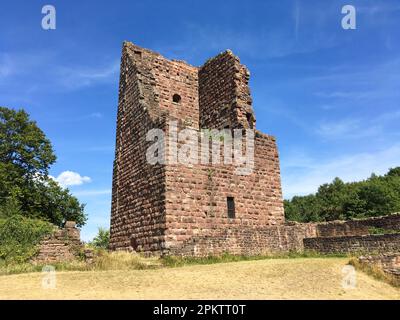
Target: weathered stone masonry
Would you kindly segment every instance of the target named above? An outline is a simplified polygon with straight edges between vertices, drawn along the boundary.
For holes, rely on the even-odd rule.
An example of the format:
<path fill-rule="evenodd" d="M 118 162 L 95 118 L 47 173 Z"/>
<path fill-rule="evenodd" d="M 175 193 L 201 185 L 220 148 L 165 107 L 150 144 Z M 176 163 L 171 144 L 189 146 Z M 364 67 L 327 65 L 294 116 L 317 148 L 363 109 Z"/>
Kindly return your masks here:
<path fill-rule="evenodd" d="M 304 238 L 304 248 L 308 250 L 313 250 L 322 253 L 349 253 L 360 254 L 366 253 L 375 254 L 399 252 L 400 246 L 400 233 L 396 234 L 369 235 L 351 236 L 330 237 L 318 238 Z"/>
<path fill-rule="evenodd" d="M 385 274 L 389 276 L 389 281 L 395 285 L 400 286 L 400 253 L 395 254 L 389 253 L 383 253 L 385 254 L 376 255 L 370 256 L 372 255 L 363 256 L 359 257 L 359 262 L 364 265 L 381 269 Z"/>
<path fill-rule="evenodd" d="M 400 214 L 391 214 L 393 215 L 346 221 L 334 221 L 314 224 L 315 232 L 315 237 L 306 237 L 303 242 L 304 244 L 304 249 L 309 250 L 316 251 L 320 253 L 350 253 L 354 254 L 363 253 L 377 254 L 386 253 L 396 253 L 400 254 Z M 371 234 L 371 229 L 378 228 L 381 234 Z"/>
<path fill-rule="evenodd" d="M 239 129 L 255 128 L 256 122 L 248 85 L 249 73 L 247 69 L 232 52 L 226 51 L 209 60 L 200 68 L 189 65 L 183 61 L 169 60 L 156 53 L 125 42 L 122 53 L 117 122 L 116 150 L 114 164 L 110 248 L 145 252 L 199 255 L 229 251 L 229 252 L 254 254 L 286 245 L 279 243 L 295 226 L 285 229 L 278 154 L 275 138 L 257 131 L 255 136 L 255 167 L 252 174 L 245 176 L 236 174 L 233 165 L 208 165 L 204 164 L 182 165 L 151 165 L 146 162 L 146 151 L 152 142 L 146 142 L 146 134 L 150 129 L 159 128 L 167 132 L 170 120 L 176 120 L 179 129 L 190 128 L 195 130 L 208 129 Z M 235 218 L 228 218 L 228 198 L 233 199 L 235 206 Z M 269 242 L 268 234 L 272 234 L 277 243 Z"/>
<path fill-rule="evenodd" d="M 321 223 L 316 224 L 316 237 L 329 237 L 352 236 L 357 236 L 366 235 L 370 234 L 370 228 L 378 228 L 389 231 L 400 230 L 400 214 L 392 214 L 386 216 L 374 217 L 363 219 L 358 219 L 346 221 L 333 221 Z"/>
<path fill-rule="evenodd" d="M 115 158 L 113 172 L 113 183 L 110 250 L 130 250 L 148 253 L 201 256 L 229 252 L 235 254 L 255 255 L 268 253 L 311 250 L 321 253 L 337 253 L 368 254 L 358 259 L 361 263 L 380 267 L 400 284 L 400 214 L 349 221 L 335 221 L 320 223 L 305 223 L 285 222 L 283 208 L 278 151 L 275 138 L 255 130 L 254 169 L 250 175 L 237 175 L 235 165 L 219 164 L 182 164 L 150 165 L 146 159 L 146 152 L 152 143 L 145 140 L 148 130 L 158 128 L 168 132 L 171 119 L 176 121 L 179 129 L 191 128 L 199 133 L 202 129 L 255 129 L 256 123 L 249 86 L 249 71 L 232 52 L 228 50 L 207 61 L 202 67 L 194 67 L 182 61 L 169 60 L 154 52 L 126 42 L 123 47 L 121 63 Z M 44 238 L 38 245 L 38 253 L 31 259 L 34 264 L 45 264 L 71 261 L 81 257 L 90 264 L 95 258 L 93 250 L 86 248 L 80 240 L 80 232 L 73 221 L 68 221 L 63 228 Z M 234 216 L 229 215 L 229 202 L 234 204 Z M 371 228 L 377 228 L 384 234 L 371 234 Z M 172 143 L 167 140 L 165 147 Z"/>
<path fill-rule="evenodd" d="M 63 262 L 75 260 L 79 256 L 80 252 L 84 252 L 83 245 L 80 240 L 80 230 L 76 226 L 75 222 L 71 221 L 67 221 L 63 229 L 58 229 L 52 234 L 44 238 L 39 244 L 39 249 L 37 255 L 33 258 L 33 262 L 38 264 Z"/>
<path fill-rule="evenodd" d="M 117 124 L 116 146 L 113 177 L 110 250 L 130 250 L 147 253 L 201 256 L 226 252 L 251 255 L 272 252 L 314 250 L 324 253 L 333 252 L 355 252 L 361 249 L 368 252 L 400 251 L 398 235 L 372 236 L 368 229 L 372 227 L 391 230 L 400 230 L 400 215 L 395 215 L 362 220 L 304 224 L 285 222 L 281 189 L 279 159 L 275 138 L 255 130 L 254 169 L 250 175 L 238 175 L 233 164 L 149 164 L 146 159 L 146 151 L 153 142 L 146 141 L 146 132 L 157 128 L 169 133 L 171 121 L 176 121 L 178 130 L 189 128 L 198 132 L 204 129 L 255 129 L 256 123 L 249 86 L 249 71 L 232 52 L 228 50 L 209 60 L 201 67 L 194 67 L 183 61 L 169 60 L 157 53 L 139 47 L 129 42 L 124 42 L 122 53 Z M 169 148 L 173 142 L 167 139 L 164 148 Z M 234 205 L 234 214 L 228 212 Z"/>

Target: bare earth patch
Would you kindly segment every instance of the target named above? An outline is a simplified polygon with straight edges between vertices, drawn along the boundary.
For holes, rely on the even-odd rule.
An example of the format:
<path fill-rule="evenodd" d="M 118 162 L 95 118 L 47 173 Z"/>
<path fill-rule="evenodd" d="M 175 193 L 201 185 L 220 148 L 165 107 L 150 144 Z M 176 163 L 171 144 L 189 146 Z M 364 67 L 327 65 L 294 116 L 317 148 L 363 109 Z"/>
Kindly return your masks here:
<path fill-rule="evenodd" d="M 0 276 L 0 299 L 395 299 L 400 300 L 400 290 L 370 277 L 363 273 L 357 271 L 357 285 L 355 289 L 343 289 L 341 284 L 343 276 L 342 269 L 349 260 L 345 258 L 299 258 L 295 259 L 274 259 L 215 264 L 209 265 L 195 265 L 176 268 L 167 268 L 152 270 L 75 271 L 57 272 L 57 289 L 42 289 L 42 273 Z"/>

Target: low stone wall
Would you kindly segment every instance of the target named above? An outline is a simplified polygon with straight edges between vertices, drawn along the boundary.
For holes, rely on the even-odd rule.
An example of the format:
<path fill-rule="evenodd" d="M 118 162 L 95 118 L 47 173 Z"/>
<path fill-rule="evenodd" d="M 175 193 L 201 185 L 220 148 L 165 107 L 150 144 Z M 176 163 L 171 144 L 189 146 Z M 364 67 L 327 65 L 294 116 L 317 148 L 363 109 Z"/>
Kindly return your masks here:
<path fill-rule="evenodd" d="M 370 235 L 370 228 L 374 227 L 386 230 L 400 230 L 400 214 L 348 221 L 337 221 L 318 223 L 305 223 L 287 222 L 282 225 L 258 227 L 232 225 L 226 228 L 216 227 L 200 235 L 195 235 L 189 240 L 184 242 L 179 246 L 167 246 L 163 253 L 181 256 L 197 256 L 216 255 L 228 252 L 232 254 L 255 255 L 271 253 L 281 253 L 295 251 L 300 252 L 306 249 L 326 253 L 369 252 L 378 252 L 399 251 L 399 235 Z"/>
<path fill-rule="evenodd" d="M 395 254 L 383 254 L 372 256 L 363 256 L 359 257 L 359 261 L 362 265 L 366 265 L 370 267 L 376 267 L 382 270 L 385 274 L 390 276 L 393 280 L 393 284 L 400 285 L 400 253 Z"/>
<path fill-rule="evenodd" d="M 39 251 L 37 255 L 33 258 L 32 262 L 37 264 L 48 263 L 53 263 L 70 261 L 76 259 L 82 247 L 82 244 L 80 240 L 80 231 L 76 226 L 75 222 L 70 221 L 66 223 L 64 228 L 58 230 L 53 234 L 45 238 L 40 242 L 39 247 Z"/>
<path fill-rule="evenodd" d="M 180 256 L 198 256 L 217 255 L 228 252 L 232 254 L 249 255 L 256 255 L 272 253 L 278 253 L 295 251 L 299 252 L 303 251 L 303 239 L 307 237 L 315 237 L 315 228 L 314 224 L 289 223 L 284 225 L 261 227 L 237 226 L 227 229 L 218 228 L 210 230 L 207 235 L 199 236 L 194 236 L 190 241 L 184 242 L 182 246 L 169 248 L 163 253 Z"/>
<path fill-rule="evenodd" d="M 334 253 L 369 253 L 373 254 L 386 253 L 400 253 L 400 233 L 398 234 L 368 235 L 356 236 L 325 237 L 307 238 L 303 239 L 304 245 L 304 249 L 314 251 L 325 254 Z"/>
<path fill-rule="evenodd" d="M 400 230 L 400 214 L 396 213 L 391 215 L 385 216 L 362 219 L 351 220 L 347 221 L 334 221 L 316 224 L 316 229 L 317 237 L 331 237 L 346 236 L 367 235 L 370 233 L 369 230 L 372 227 L 384 229 L 389 230 Z"/>

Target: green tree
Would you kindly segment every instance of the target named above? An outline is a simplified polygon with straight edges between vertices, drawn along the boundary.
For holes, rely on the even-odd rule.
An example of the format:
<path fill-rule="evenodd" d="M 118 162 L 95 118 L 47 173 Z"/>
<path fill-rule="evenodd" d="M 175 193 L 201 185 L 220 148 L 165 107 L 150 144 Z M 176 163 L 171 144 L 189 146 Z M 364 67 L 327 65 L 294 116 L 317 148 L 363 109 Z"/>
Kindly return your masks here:
<path fill-rule="evenodd" d="M 386 215 L 394 212 L 398 210 L 399 208 L 397 204 L 399 199 L 399 195 L 390 187 L 390 185 L 383 179 L 376 178 L 371 180 L 367 183 L 362 186 L 359 191 L 359 197 L 364 200 L 365 204 L 365 215 L 370 216 L 377 216 Z"/>
<path fill-rule="evenodd" d="M 320 221 L 326 221 L 338 219 L 345 220 L 349 219 L 385 215 L 396 212 L 400 212 L 400 167 L 390 169 L 386 175 L 380 176 L 373 173 L 369 179 L 358 182 L 344 183 L 340 178 L 335 178 L 331 183 L 320 186 L 317 193 L 313 195 L 301 196 L 294 197 L 290 200 L 284 200 L 285 214 L 287 219 L 301 222 Z"/>
<path fill-rule="evenodd" d="M 320 213 L 322 220 L 331 220 L 344 219 L 345 217 L 343 206 L 347 198 L 347 189 L 345 184 L 340 178 L 335 178 L 332 183 L 323 185 L 319 188 L 316 196 L 321 202 L 323 209 Z"/>
<path fill-rule="evenodd" d="M 321 209 L 321 204 L 319 199 L 314 195 L 309 195 L 305 196 L 296 196 L 291 200 L 284 200 L 285 214 L 287 220 L 294 221 L 302 222 L 317 221 L 321 221 L 321 215 L 320 213 Z"/>
<path fill-rule="evenodd" d="M 393 177 L 400 177 L 400 167 L 395 167 L 397 168 L 391 168 L 386 175 L 386 176 Z"/>
<path fill-rule="evenodd" d="M 78 199 L 70 194 L 68 189 L 64 189 L 56 182 L 50 178 L 48 178 L 44 181 L 36 181 L 31 189 L 31 193 L 24 196 L 24 202 L 25 206 L 23 208 L 24 212 L 29 216 L 49 221 L 61 227 L 66 221 L 76 221 L 78 227 L 85 224 L 87 218 L 84 212 L 85 205 L 79 203 Z"/>
<path fill-rule="evenodd" d="M 107 230 L 103 228 L 99 228 L 98 231 L 98 233 L 91 243 L 94 246 L 98 248 L 107 249 L 109 245 L 110 234 L 109 230 Z"/>
<path fill-rule="evenodd" d="M 9 216 L 11 211 L 17 209 L 22 215 L 46 220 L 60 226 L 67 220 L 75 220 L 78 226 L 82 226 L 85 222 L 84 205 L 80 204 L 78 200 L 69 193 L 68 189 L 63 189 L 48 176 L 49 169 L 56 159 L 51 143 L 35 122 L 29 119 L 29 115 L 23 110 L 14 110 L 0 106 L 0 214 Z"/>
<path fill-rule="evenodd" d="M 23 110 L 18 111 L 0 106 L 0 162 L 8 165 L 12 165 L 13 171 L 17 171 L 20 177 L 44 176 L 48 175 L 48 169 L 56 160 L 50 141 L 46 137 L 42 130 L 37 126 L 36 122 L 30 120 L 28 114 Z"/>

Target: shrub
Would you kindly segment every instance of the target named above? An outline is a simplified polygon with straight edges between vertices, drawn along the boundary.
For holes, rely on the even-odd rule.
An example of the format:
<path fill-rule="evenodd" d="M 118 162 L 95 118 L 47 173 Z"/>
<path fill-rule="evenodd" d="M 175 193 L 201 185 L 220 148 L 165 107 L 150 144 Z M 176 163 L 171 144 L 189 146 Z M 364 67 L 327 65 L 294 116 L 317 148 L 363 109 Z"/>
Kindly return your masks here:
<path fill-rule="evenodd" d="M 0 207 L 0 220 L 1 218 L 5 219 L 16 215 L 21 215 L 21 208 L 19 203 L 14 194 L 13 196 L 8 197 L 2 206 L 1 204 Z"/>
<path fill-rule="evenodd" d="M 0 220 L 0 261 L 6 264 L 13 263 L 22 263 L 27 261 L 37 253 L 37 245 L 46 235 L 50 234 L 54 231 L 54 227 L 52 224 L 36 219 L 27 218 L 20 215 L 15 215 Z"/>
<path fill-rule="evenodd" d="M 98 234 L 96 236 L 90 244 L 92 246 L 96 248 L 98 248 L 107 249 L 109 245 L 110 231 L 103 228 L 99 228 L 98 230 Z"/>

